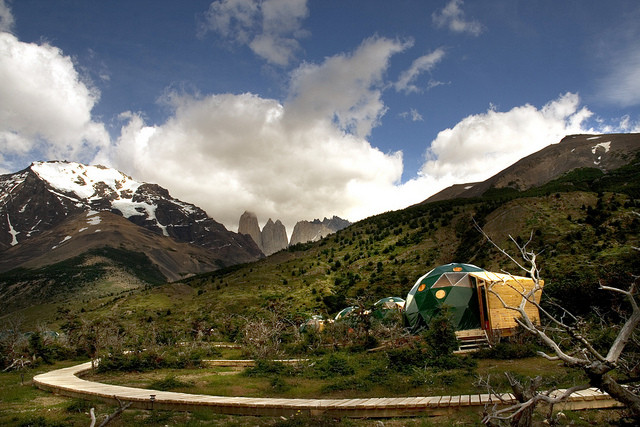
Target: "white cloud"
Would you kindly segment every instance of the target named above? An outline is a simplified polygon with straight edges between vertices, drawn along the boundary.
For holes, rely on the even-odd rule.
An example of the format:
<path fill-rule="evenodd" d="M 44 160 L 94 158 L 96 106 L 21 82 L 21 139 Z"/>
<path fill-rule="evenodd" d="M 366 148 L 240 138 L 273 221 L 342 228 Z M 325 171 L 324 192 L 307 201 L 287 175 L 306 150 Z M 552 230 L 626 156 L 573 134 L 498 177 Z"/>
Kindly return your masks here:
<path fill-rule="evenodd" d="M 4 0 L 0 0 L 0 32 L 12 32 L 14 25 L 14 18 L 11 11 L 9 7 Z"/>
<path fill-rule="evenodd" d="M 36 157 L 41 157 L 89 160 L 98 150 L 107 146 L 110 141 L 103 124 L 92 121 L 91 111 L 99 96 L 98 91 L 90 87 L 82 81 L 75 69 L 72 60 L 55 47 L 45 44 L 41 45 L 21 42 L 11 34 L 4 32 L 0 34 L 0 126 L 0 147 L 4 163 L 29 153 Z"/>
<path fill-rule="evenodd" d="M 301 49 L 297 39 L 306 36 L 307 32 L 302 29 L 302 20 L 308 16 L 307 0 L 218 0 L 211 3 L 208 10 L 205 14 L 206 21 L 201 32 L 213 31 L 225 39 L 241 45 L 247 45 L 256 54 L 274 65 L 286 66 L 293 59 L 296 52 Z"/>
<path fill-rule="evenodd" d="M 408 111 L 400 113 L 401 114 L 398 115 L 404 119 L 409 119 L 412 121 L 422 121 L 424 120 L 422 116 L 417 110 L 412 108 Z"/>
<path fill-rule="evenodd" d="M 175 97 L 175 115 L 163 125 L 155 127 L 146 126 L 140 116 L 130 115 L 113 154 L 115 166 L 147 181 L 156 182 L 171 189 L 173 195 L 201 206 L 215 218 L 233 229 L 243 211 L 249 209 L 256 211 L 263 222 L 269 217 L 282 219 L 290 234 L 296 220 L 335 214 L 353 218 L 354 208 L 370 205 L 377 186 L 397 181 L 402 174 L 402 158 L 400 153 L 384 154 L 371 146 L 366 140 L 344 133 L 327 121 L 310 122 L 305 125 L 287 123 L 285 107 L 274 100 L 261 98 L 251 94 L 224 94 L 197 98 L 184 95 Z"/>
<path fill-rule="evenodd" d="M 624 107 L 628 107 L 640 105 L 640 47 L 635 41 L 622 49 L 612 49 L 607 52 L 607 74 L 600 82 L 600 94 L 601 98 L 610 103 Z"/>
<path fill-rule="evenodd" d="M 426 55 L 420 57 L 413 61 L 412 65 L 400 75 L 399 79 L 395 84 L 396 91 L 403 91 L 406 93 L 421 92 L 421 89 L 414 84 L 420 74 L 426 71 L 430 71 L 437 63 L 441 61 L 445 54 L 444 49 L 439 48 L 434 51 Z M 429 88 L 433 87 L 430 81 L 428 89 Z"/>
<path fill-rule="evenodd" d="M 499 112 L 491 108 L 485 113 L 466 117 L 452 128 L 441 131 L 426 152 L 426 161 L 421 170 L 421 175 L 451 184 L 483 180 L 488 178 L 523 157 L 559 141 L 566 135 L 587 132 L 582 123 L 593 114 L 585 107 L 579 108 L 580 100 L 577 94 L 567 93 L 548 103 L 539 109 L 528 104 L 514 108 L 506 112 Z"/>
<path fill-rule="evenodd" d="M 304 64 L 294 71 L 291 83 L 291 95 L 287 104 L 290 119 L 302 122 L 317 120 L 334 120 L 343 131 L 352 133 L 360 137 L 366 137 L 377 124 L 387 110 L 382 100 L 383 77 L 392 55 L 408 48 L 411 43 L 377 37 L 366 39 L 354 53 L 333 56 L 320 65 Z"/>
<path fill-rule="evenodd" d="M 446 27 L 453 32 L 462 33 L 468 33 L 475 36 L 480 35 L 484 29 L 481 23 L 475 20 L 466 20 L 464 12 L 461 8 L 463 1 L 461 0 L 451 0 L 441 11 L 432 13 L 432 18 L 435 25 L 439 28 Z"/>
<path fill-rule="evenodd" d="M 112 165 L 142 180 L 158 183 L 171 190 L 173 195 L 201 206 L 217 220 L 234 230 L 242 211 L 249 209 L 255 211 L 261 220 L 281 218 L 290 233 L 296 221 L 335 214 L 353 220 L 387 209 L 394 190 L 402 175 L 402 153 L 383 153 L 370 145 L 364 137 L 386 109 L 381 99 L 380 86 L 391 55 L 407 46 L 401 42 L 380 38 L 367 39 L 353 54 L 334 56 L 317 65 L 305 64 L 292 74 L 291 95 L 284 104 L 252 94 L 227 94 L 196 96 L 174 93 L 167 98 L 175 110 L 171 118 L 159 126 L 147 126 L 139 115 L 128 113 L 122 116 L 126 123 L 110 156 Z"/>

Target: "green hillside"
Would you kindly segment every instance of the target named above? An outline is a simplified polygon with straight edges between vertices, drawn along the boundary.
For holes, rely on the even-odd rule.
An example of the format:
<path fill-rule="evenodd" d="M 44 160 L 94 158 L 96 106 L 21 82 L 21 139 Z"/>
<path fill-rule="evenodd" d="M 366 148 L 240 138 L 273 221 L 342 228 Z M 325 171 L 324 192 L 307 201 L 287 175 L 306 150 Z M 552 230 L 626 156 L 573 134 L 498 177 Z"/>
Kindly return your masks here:
<path fill-rule="evenodd" d="M 540 253 L 542 275 L 546 282 L 545 297 L 558 299 L 578 314 L 587 314 L 595 304 L 602 311 L 610 310 L 612 297 L 597 290 L 599 280 L 614 284 L 626 280 L 629 273 L 640 273 L 637 251 L 631 249 L 640 245 L 640 213 L 638 159 L 633 164 L 606 175 L 594 170 L 576 170 L 545 186 L 522 193 L 490 190 L 482 199 L 461 199 L 419 205 L 365 219 L 319 242 L 297 245 L 260 261 L 190 278 L 174 284 L 151 287 L 139 292 L 86 304 L 83 308 L 90 317 L 114 316 L 139 325 L 152 321 L 157 325 L 175 326 L 186 321 L 198 324 L 199 328 L 219 330 L 228 338 L 230 319 L 246 319 L 272 313 L 291 322 L 299 323 L 313 314 L 332 316 L 355 300 L 368 305 L 385 296 L 405 296 L 417 278 L 435 266 L 451 262 L 468 262 L 493 271 L 503 269 L 522 275 L 490 246 L 474 226 L 474 220 L 494 239 L 508 249 L 516 249 L 509 241 L 509 234 L 521 243 L 531 238 L 528 248 Z M 68 308 L 72 313 L 79 306 L 69 302 Z"/>
<path fill-rule="evenodd" d="M 506 270 L 522 275 L 490 246 L 474 226 L 474 220 L 498 243 L 511 250 L 516 248 L 509 241 L 509 234 L 522 243 L 531 238 L 529 248 L 540 253 L 542 275 L 546 282 L 545 297 L 558 298 L 578 313 L 589 313 L 592 304 L 608 311 L 611 296 L 602 296 L 597 289 L 599 279 L 611 282 L 625 280 L 625 273 L 640 273 L 637 252 L 631 248 L 640 246 L 640 162 L 637 157 L 631 164 L 607 174 L 594 169 L 575 170 L 544 186 L 520 193 L 512 190 L 489 190 L 483 198 L 450 200 L 418 205 L 368 218 L 315 243 L 300 244 L 255 263 L 240 265 L 165 285 L 156 285 L 161 281 L 151 266 L 130 254 L 106 254 L 121 271 L 127 271 L 140 282 L 137 291 L 119 289 L 99 298 L 87 298 L 86 283 L 98 283 L 105 274 L 104 264 L 85 265 L 82 259 L 75 259 L 39 270 L 14 272 L 1 278 L 6 290 L 12 282 L 34 286 L 45 283 L 44 297 L 34 299 L 35 303 L 67 300 L 56 306 L 54 318 L 43 319 L 58 325 L 75 314 L 92 318 L 115 317 L 141 326 L 152 320 L 166 326 L 190 320 L 207 329 L 226 328 L 230 318 L 249 318 L 270 312 L 297 324 L 314 313 L 332 317 L 355 300 L 368 305 L 385 296 L 405 296 L 417 278 L 437 265 L 452 262 L 472 263 L 489 270 Z M 38 312 L 32 308 L 22 314 Z M 27 314 L 27 323 L 34 319 Z"/>

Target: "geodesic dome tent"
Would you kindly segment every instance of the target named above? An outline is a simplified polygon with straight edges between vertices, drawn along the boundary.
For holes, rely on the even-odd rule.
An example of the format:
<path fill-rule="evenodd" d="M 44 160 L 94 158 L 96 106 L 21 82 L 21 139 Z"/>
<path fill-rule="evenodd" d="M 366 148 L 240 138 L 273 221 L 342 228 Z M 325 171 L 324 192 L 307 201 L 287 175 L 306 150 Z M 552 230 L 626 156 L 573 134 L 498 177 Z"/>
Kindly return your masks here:
<path fill-rule="evenodd" d="M 451 263 L 433 269 L 419 279 L 408 293 L 403 314 L 404 322 L 415 332 L 427 327 L 431 319 L 447 307 L 452 315 L 453 325 L 457 331 L 470 330 L 501 330 L 505 336 L 517 325 L 515 311 L 506 308 L 503 303 L 514 306 L 518 305 L 522 299 L 522 294 L 534 289 L 535 284 L 531 278 L 489 272 L 471 264 Z M 532 321 L 539 321 L 538 309 L 534 304 L 527 303 L 524 308 Z M 541 289 L 534 294 L 535 303 L 540 303 Z M 539 286 L 544 286 L 542 280 Z"/>
<path fill-rule="evenodd" d="M 300 332 L 303 332 L 311 330 L 319 331 L 320 332 L 324 330 L 325 325 L 325 321 L 322 315 L 313 315 L 303 323 L 301 325 L 299 329 Z"/>
<path fill-rule="evenodd" d="M 337 321 L 345 318 L 351 315 L 355 311 L 357 307 L 355 306 L 350 306 L 343 309 L 335 316 L 335 320 Z"/>
<path fill-rule="evenodd" d="M 375 317 L 379 319 L 384 319 L 387 315 L 395 310 L 400 311 L 404 308 L 405 304 L 405 299 L 398 297 L 387 297 L 381 299 L 374 304 L 372 314 Z"/>

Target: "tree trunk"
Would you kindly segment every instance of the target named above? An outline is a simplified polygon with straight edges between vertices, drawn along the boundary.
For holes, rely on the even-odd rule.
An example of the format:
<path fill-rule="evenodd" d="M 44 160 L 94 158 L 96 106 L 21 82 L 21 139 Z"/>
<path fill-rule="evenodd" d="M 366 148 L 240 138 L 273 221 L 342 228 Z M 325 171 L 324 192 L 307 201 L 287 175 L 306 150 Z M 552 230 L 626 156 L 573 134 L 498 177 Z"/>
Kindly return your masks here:
<path fill-rule="evenodd" d="M 603 374 L 587 371 L 591 385 L 600 389 L 607 393 L 616 400 L 624 404 L 630 412 L 632 417 L 635 419 L 640 420 L 640 397 L 637 395 L 626 389 L 608 374 Z"/>

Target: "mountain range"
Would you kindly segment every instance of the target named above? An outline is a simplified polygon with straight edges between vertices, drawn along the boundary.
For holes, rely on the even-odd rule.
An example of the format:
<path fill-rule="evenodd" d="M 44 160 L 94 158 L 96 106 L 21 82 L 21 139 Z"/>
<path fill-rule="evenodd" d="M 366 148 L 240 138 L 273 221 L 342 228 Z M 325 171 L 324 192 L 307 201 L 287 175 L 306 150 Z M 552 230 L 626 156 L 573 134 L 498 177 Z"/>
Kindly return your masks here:
<path fill-rule="evenodd" d="M 247 236 L 229 231 L 196 206 L 171 197 L 167 190 L 155 184 L 141 183 L 118 171 L 101 166 L 87 166 L 79 163 L 54 161 L 50 162 L 35 162 L 25 170 L 12 174 L 0 176 L 0 257 L 0 271 L 22 266 L 28 260 L 30 268 L 66 257 L 60 253 L 75 254 L 78 240 L 90 247 L 113 239 L 105 239 L 107 223 L 113 225 L 112 232 L 122 235 L 123 241 L 137 241 L 131 234 L 140 235 L 147 231 L 149 236 L 167 237 L 191 247 L 185 253 L 199 254 L 188 260 L 177 261 L 173 251 L 166 251 L 161 258 L 166 260 L 166 265 L 160 267 L 163 271 L 175 270 L 166 277 L 196 273 L 211 267 L 215 268 L 258 260 L 263 254 L 253 240 Z M 93 222 L 107 221 L 98 228 L 102 234 L 98 236 L 88 228 L 87 218 L 93 218 Z M 166 245 L 139 245 L 136 250 L 146 252 L 158 252 L 158 248 Z M 27 245 L 42 248 L 31 255 L 22 247 Z M 113 214 L 128 222 L 118 221 Z M 48 252 L 45 257 L 38 254 L 43 251 Z"/>
<path fill-rule="evenodd" d="M 294 247 L 256 263 L 264 256 L 252 237 L 247 234 L 229 232 L 197 207 L 172 198 L 167 191 L 156 185 L 139 183 L 112 169 L 61 162 L 36 163 L 23 171 L 0 178 L 0 273 L 0 302 L 17 307 L 49 300 L 52 295 L 68 297 L 92 281 L 96 266 L 103 266 L 100 275 L 108 278 L 112 291 L 184 278 L 209 271 L 238 271 L 237 281 L 245 291 L 255 292 L 254 281 L 275 295 L 281 294 L 276 284 L 289 282 L 296 295 L 313 285 L 315 300 L 337 307 L 332 295 L 347 295 L 347 285 L 360 290 L 398 291 L 432 262 L 473 262 L 478 243 L 475 230 L 467 224 L 469 213 L 481 218 L 493 210 L 495 219 L 487 225 L 488 230 L 500 234 L 515 232 L 526 221 L 541 221 L 544 216 L 561 214 L 552 210 L 529 219 L 534 203 L 539 210 L 557 203 L 544 198 L 522 204 L 513 200 L 539 188 L 543 196 L 559 188 L 563 191 L 593 191 L 606 181 L 610 188 L 623 188 L 625 193 L 639 199 L 636 166 L 630 166 L 640 151 L 640 134 L 612 134 L 608 135 L 572 135 L 522 160 L 483 182 L 453 186 L 405 210 L 378 215 L 354 224 L 315 245 Z M 595 196 L 564 196 L 557 193 L 566 217 L 574 217 L 567 239 L 585 228 L 574 219 L 585 215 L 585 205 L 595 206 Z M 190 284 L 208 283 L 206 277 L 222 277 L 209 285 L 218 290 L 230 273 L 208 273 L 192 278 Z M 609 243 L 599 243 L 598 235 L 620 227 L 613 222 L 607 229 L 601 226 L 593 232 L 595 248 Z M 223 267 L 251 262 L 247 268 L 218 270 Z M 631 216 L 619 221 L 621 227 L 634 226 Z M 582 221 L 606 224 L 589 213 Z M 619 183 L 611 184 L 619 170 L 625 170 Z M 259 272 L 273 263 L 278 264 L 265 275 Z M 553 227 L 568 220 L 558 217 Z M 318 225 L 331 220 L 309 222 Z M 309 260 L 303 257 L 309 247 Z M 549 235 L 548 242 L 557 238 Z"/>
<path fill-rule="evenodd" d="M 262 230 L 260 230 L 256 214 L 252 212 L 246 211 L 240 216 L 239 223 L 238 232 L 242 234 L 246 234 L 250 236 L 267 256 L 297 244 L 318 241 L 325 237 L 349 226 L 352 223 L 333 215 L 331 219 L 324 218 L 322 222 L 318 219 L 311 221 L 298 221 L 295 225 L 290 239 L 288 242 L 286 228 L 279 219 L 274 223 L 270 217 Z"/>

